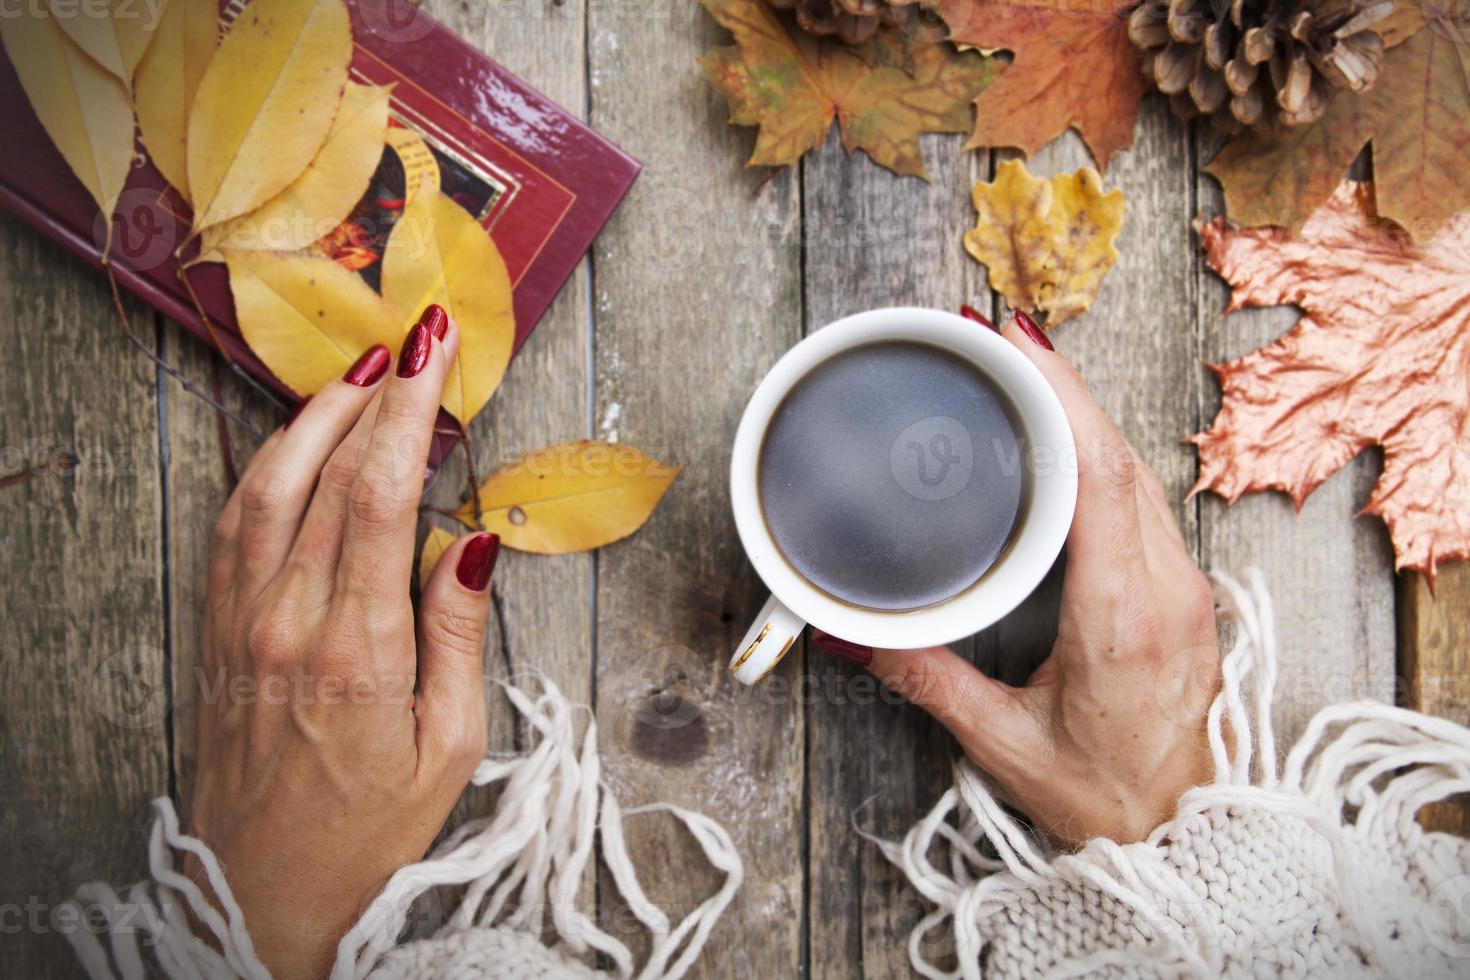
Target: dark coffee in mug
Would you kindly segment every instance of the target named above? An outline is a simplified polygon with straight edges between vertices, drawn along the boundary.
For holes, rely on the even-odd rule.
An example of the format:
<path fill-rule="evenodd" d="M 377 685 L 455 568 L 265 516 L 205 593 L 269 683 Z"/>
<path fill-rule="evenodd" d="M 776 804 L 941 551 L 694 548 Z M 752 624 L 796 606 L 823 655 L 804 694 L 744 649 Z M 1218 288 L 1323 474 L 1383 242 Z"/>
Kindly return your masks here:
<path fill-rule="evenodd" d="M 1025 490 L 1020 429 L 1005 395 L 971 361 L 923 343 L 881 342 L 846 350 L 819 364 L 793 387 L 772 417 L 760 451 L 758 479 L 762 507 L 770 532 L 787 561 L 807 580 L 832 597 L 854 605 L 888 611 L 922 608 L 957 596 L 979 580 L 1004 552 L 1017 524 Z"/>

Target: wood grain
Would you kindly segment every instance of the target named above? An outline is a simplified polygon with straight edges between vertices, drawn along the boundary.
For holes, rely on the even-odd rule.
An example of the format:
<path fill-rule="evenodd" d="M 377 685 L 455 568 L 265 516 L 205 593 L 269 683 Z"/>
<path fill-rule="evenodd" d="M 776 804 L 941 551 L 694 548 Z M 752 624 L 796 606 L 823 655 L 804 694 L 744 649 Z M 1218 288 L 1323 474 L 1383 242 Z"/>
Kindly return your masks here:
<path fill-rule="evenodd" d="M 0 861 L 0 905 L 18 916 L 7 920 L 3 959 L 8 977 L 76 977 L 79 968 L 50 914 L 81 883 L 99 879 L 120 883 L 137 879 L 146 868 L 143 834 L 150 799 L 168 792 L 162 541 L 155 370 L 127 342 L 118 326 L 106 280 L 9 215 L 0 217 L 0 289 L 7 368 L 0 372 L 0 540 L 4 547 L 5 587 L 0 592 L 0 827 L 6 841 Z M 146 340 L 154 341 L 151 319 L 135 305 L 129 307 Z"/>
<path fill-rule="evenodd" d="M 1380 468 L 1380 454 L 1375 450 L 1358 457 L 1318 488 L 1297 514 L 1286 496 L 1272 493 L 1248 495 L 1229 507 L 1213 493 L 1199 495 L 1201 556 L 1204 567 L 1238 574 L 1251 565 L 1260 568 L 1273 595 L 1281 666 L 1274 716 L 1280 747 L 1288 748 L 1313 714 L 1328 703 L 1365 698 L 1393 701 L 1395 621 L 1391 547 L 1383 523 L 1373 518 L 1356 516 L 1368 498 Z M 1289 309 L 1250 309 L 1224 317 L 1230 289 L 1200 258 L 1197 262 L 1200 349 L 1204 359 L 1216 363 L 1235 358 L 1275 340 L 1295 323 L 1298 313 Z M 1219 407 L 1218 385 L 1197 366 L 1194 372 L 1202 399 L 1197 416 L 1207 427 Z M 1199 211 L 1207 216 L 1223 212 L 1222 196 L 1213 178 L 1199 176 Z M 1217 137 L 1204 136 L 1198 159 L 1210 159 Z"/>
<path fill-rule="evenodd" d="M 810 974 L 813 978 L 908 975 L 907 936 L 926 910 L 897 871 L 853 826 L 888 837 L 900 837 L 949 785 L 955 744 L 928 715 L 881 690 L 869 674 L 809 648 L 803 674 L 807 685 L 808 875 Z M 968 190 L 989 164 L 989 154 L 963 152 L 961 138 L 927 137 L 923 145 L 932 182 L 896 178 L 859 153 L 849 157 L 834 136 L 804 163 L 802 183 L 806 329 L 809 333 L 843 316 L 885 306 L 923 306 L 955 311 L 965 302 L 986 310 L 990 306 L 982 268 L 964 254 L 960 238 L 974 220 Z"/>
<path fill-rule="evenodd" d="M 802 707 L 786 688 L 739 689 L 725 671 L 728 656 L 764 598 L 735 537 L 728 497 L 727 453 L 748 394 L 777 357 L 801 336 L 798 184 L 793 171 L 781 173 L 755 195 L 762 174 L 740 168 L 752 148 L 752 133 L 727 126 L 727 107 L 708 87 L 695 58 L 725 38 L 696 4 L 661 7 L 597 4 L 590 7 L 591 123 L 646 164 L 645 173 L 594 248 L 596 416 L 599 429 L 616 426 L 621 439 L 686 468 L 647 526 L 632 538 L 600 552 L 597 568 L 597 703 L 607 782 L 628 807 L 664 800 L 694 808 L 726 823 L 745 861 L 745 883 L 717 928 L 695 973 L 701 976 L 787 977 L 801 966 L 803 776 Z M 719 879 L 706 868 L 696 846 L 661 816 L 644 816 L 629 822 L 630 853 L 654 899 L 681 916 L 714 891 Z M 614 934 L 632 940 L 608 882 L 599 894 Z M 799 665 L 793 661 L 776 676 L 789 679 Z"/>
<path fill-rule="evenodd" d="M 1460 563 L 1441 566 L 1434 590 L 1419 573 L 1403 573 L 1399 587 L 1399 628 L 1401 664 L 1408 707 L 1463 724 L 1470 724 L 1470 564 Z M 1429 828 L 1470 837 L 1470 798 L 1461 797 L 1425 808 L 1419 818 Z"/>

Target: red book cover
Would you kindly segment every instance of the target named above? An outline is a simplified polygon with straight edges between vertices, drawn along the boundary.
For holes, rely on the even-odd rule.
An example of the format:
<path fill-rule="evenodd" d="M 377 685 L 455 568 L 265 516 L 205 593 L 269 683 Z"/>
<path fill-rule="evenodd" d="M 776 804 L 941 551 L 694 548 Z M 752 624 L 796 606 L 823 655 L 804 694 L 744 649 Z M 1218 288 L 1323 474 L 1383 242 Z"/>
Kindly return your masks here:
<path fill-rule="evenodd" d="M 351 79 L 364 84 L 393 85 L 389 144 L 369 190 L 352 217 L 315 247 L 376 285 L 383 245 L 412 183 L 437 178 L 441 189 L 478 217 L 502 253 L 512 277 L 518 351 L 640 171 L 636 161 L 406 0 L 345 0 L 352 14 L 355 48 Z M 111 235 L 111 262 L 119 283 L 291 401 L 296 398 L 251 352 L 239 334 L 225 269 L 216 263 L 194 266 L 188 276 L 214 330 L 208 329 L 180 279 L 173 253 L 189 230 L 188 208 L 141 153 L 110 224 L 53 146 L 33 112 L 8 59 L 0 53 L 0 207 L 5 207 L 99 268 L 103 249 Z M 447 433 L 437 440 L 431 463 L 436 469 L 456 439 Z M 225 0 L 221 14 L 230 23 L 245 5 L 244 0 Z M 441 412 L 439 430 L 455 433 L 459 424 Z"/>

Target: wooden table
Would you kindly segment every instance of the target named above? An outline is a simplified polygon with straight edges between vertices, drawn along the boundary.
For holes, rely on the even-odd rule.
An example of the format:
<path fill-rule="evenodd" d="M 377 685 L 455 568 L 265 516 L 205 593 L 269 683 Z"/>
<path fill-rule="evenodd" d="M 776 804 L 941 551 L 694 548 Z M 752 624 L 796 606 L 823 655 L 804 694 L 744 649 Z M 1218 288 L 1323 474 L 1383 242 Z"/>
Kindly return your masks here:
<path fill-rule="evenodd" d="M 512 368 L 505 387 L 475 425 L 482 470 L 531 447 L 582 436 L 616 436 L 686 470 L 645 530 L 602 553 L 549 558 L 508 554 L 501 563 L 486 663 L 496 677 L 536 670 L 597 710 L 608 782 L 627 806 L 666 799 L 712 814 L 730 827 L 747 863 L 746 883 L 710 942 L 701 976 L 906 976 L 905 935 L 924 910 L 851 820 L 878 834 L 899 835 L 932 803 L 947 783 L 953 744 L 919 712 L 882 697 L 863 674 L 802 649 L 787 659 L 784 687 L 751 692 L 730 683 L 725 659 L 765 595 L 742 554 L 727 506 L 726 456 L 743 403 L 775 358 L 809 331 L 846 314 L 881 305 L 996 306 L 960 237 L 974 219 L 968 194 L 1007 154 L 962 151 L 960 137 L 925 140 L 932 182 L 896 178 L 830 142 L 798 167 L 775 175 L 743 168 L 754 133 L 727 125 L 726 107 L 705 83 L 695 57 L 727 39 L 694 3 L 533 3 L 496 6 L 430 0 L 432 12 L 646 162 L 647 171 Z M 148 799 L 168 794 L 186 804 L 194 776 L 193 677 L 209 526 L 226 496 L 216 416 L 130 349 L 114 324 L 104 280 L 14 220 L 0 220 L 6 366 L 0 374 L 0 445 L 5 446 L 0 521 L 6 568 L 0 620 L 3 641 L 0 905 L 37 910 L 35 924 L 0 939 L 11 976 L 75 976 L 76 968 L 47 917 L 53 904 L 92 877 L 120 883 L 142 876 Z M 1105 180 L 1128 195 L 1120 259 L 1090 314 L 1061 328 L 1055 339 L 1168 488 L 1187 539 L 1206 568 L 1262 567 L 1274 591 L 1283 662 L 1278 719 L 1287 741 L 1324 702 L 1394 695 L 1396 635 L 1403 634 L 1406 668 L 1434 672 L 1469 636 L 1444 596 L 1470 593 L 1457 570 L 1436 605 L 1418 582 L 1405 583 L 1398 607 L 1388 537 L 1378 520 L 1355 519 L 1381 464 L 1371 452 L 1331 479 L 1295 514 L 1284 496 L 1253 496 L 1228 509 L 1212 495 L 1185 502 L 1196 458 L 1180 440 L 1212 419 L 1218 391 L 1201 362 L 1236 356 L 1275 337 L 1294 322 L 1289 309 L 1221 316 L 1227 290 L 1201 263 L 1189 220 L 1222 205 L 1216 185 L 1198 171 L 1215 144 L 1147 101 L 1133 150 L 1117 158 Z M 656 901 L 686 911 L 714 889 L 694 846 L 663 817 L 632 820 L 633 854 Z M 1056 575 L 1023 609 L 963 646 L 979 664 L 1019 682 L 1050 646 L 1058 594 Z M 188 376 L 208 385 L 212 355 L 180 330 L 133 306 L 138 321 Z M 1042 174 L 1090 162 L 1070 135 L 1030 162 Z M 272 426 L 280 419 L 225 372 L 223 396 Z M 456 503 L 463 471 L 453 465 L 433 487 L 437 503 Z M 495 746 L 513 744 L 508 707 L 494 695 Z M 460 815 L 488 803 L 472 795 Z"/>

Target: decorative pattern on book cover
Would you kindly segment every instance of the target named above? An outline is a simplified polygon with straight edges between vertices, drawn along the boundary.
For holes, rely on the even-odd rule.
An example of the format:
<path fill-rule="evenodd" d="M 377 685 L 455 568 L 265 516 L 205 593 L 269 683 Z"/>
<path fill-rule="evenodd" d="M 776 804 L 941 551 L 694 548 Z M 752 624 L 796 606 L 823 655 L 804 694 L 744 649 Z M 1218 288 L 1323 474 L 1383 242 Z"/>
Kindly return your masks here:
<path fill-rule="evenodd" d="M 377 285 L 382 248 L 407 199 L 421 187 L 436 185 L 478 217 L 505 259 L 513 283 L 518 351 L 638 174 L 640 164 L 406 0 L 346 0 L 353 19 L 355 48 L 350 77 L 363 84 L 393 85 L 390 136 L 370 188 L 350 218 L 312 247 Z M 70 173 L 34 115 L 7 58 L 0 54 L 0 173 L 0 207 L 12 211 L 96 266 L 111 235 L 111 262 L 120 284 L 175 320 L 281 394 L 295 398 L 250 351 L 239 334 L 225 270 L 213 264 L 195 266 L 188 275 L 211 324 L 204 324 L 178 275 L 172 254 L 188 233 L 187 207 L 138 149 L 138 161 L 110 225 L 97 214 L 95 203 Z M 432 458 L 435 468 L 455 441 L 449 434 L 439 438 Z M 221 18 L 231 23 L 246 0 L 224 0 Z M 437 428 L 448 434 L 459 426 L 444 413 Z"/>

